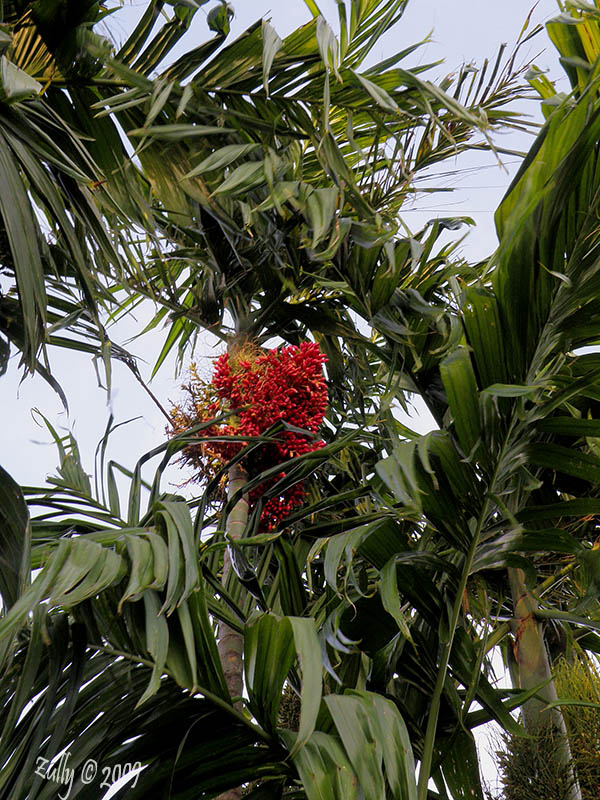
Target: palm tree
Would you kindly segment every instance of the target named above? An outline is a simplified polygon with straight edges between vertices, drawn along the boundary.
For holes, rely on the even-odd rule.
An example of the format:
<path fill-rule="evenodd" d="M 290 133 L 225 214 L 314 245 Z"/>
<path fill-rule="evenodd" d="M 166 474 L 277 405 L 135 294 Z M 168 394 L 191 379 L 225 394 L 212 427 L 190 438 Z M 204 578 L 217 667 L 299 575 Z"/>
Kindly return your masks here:
<path fill-rule="evenodd" d="M 339 48 L 320 16 L 283 41 L 263 22 L 218 53 L 225 35 L 217 15 L 215 38 L 150 78 L 195 11 L 180 8 L 152 40 L 149 32 L 164 3 L 153 2 L 120 54 L 99 58 L 102 68 L 54 100 L 68 126 L 88 132 L 101 123 L 104 137 L 85 143 L 117 208 L 125 204 L 131 183 L 134 208 L 123 214 L 153 237 L 142 266 L 126 260 L 110 289 L 152 298 L 171 327 L 158 363 L 175 344 L 183 355 L 202 325 L 231 342 L 242 336 L 264 345 L 275 336 L 296 344 L 310 331 L 327 352 L 331 397 L 325 448 L 291 459 L 276 490 L 314 474 L 309 502 L 288 519 L 284 529 L 264 534 L 248 526 L 231 552 L 244 554 L 266 600 L 267 612 L 258 612 L 253 598 L 224 562 L 224 521 L 237 513 L 242 495 L 272 476 L 268 471 L 230 489 L 229 500 L 215 508 L 218 475 L 191 501 L 161 492 L 160 475 L 169 458 L 196 441 L 206 421 L 145 456 L 132 473 L 126 505 L 119 498 L 113 463 L 104 464 L 105 438 L 96 488 L 80 466 L 76 443 L 56 436 L 62 463 L 53 488 L 21 490 L 2 472 L 4 615 L 0 623 L 3 663 L 0 797 L 51 797 L 56 791 L 36 759 L 52 759 L 67 745 L 78 797 L 97 797 L 97 785 L 81 783 L 84 762 L 145 766 L 130 795 L 210 796 L 248 783 L 251 797 L 384 797 L 409 798 L 482 796 L 471 728 L 493 717 L 508 730 L 521 731 L 509 713 L 540 692 L 538 684 L 505 694 L 491 685 L 485 655 L 508 631 L 508 625 L 488 626 L 490 616 L 510 616 L 497 571 L 508 566 L 536 575 L 523 552 L 588 552 L 589 531 L 538 532 L 543 515 L 595 514 L 594 495 L 578 482 L 574 500 L 546 478 L 556 441 L 573 422 L 557 415 L 566 410 L 591 435 L 593 361 L 570 358 L 559 320 L 551 330 L 543 313 L 519 336 L 517 236 L 540 235 L 537 187 L 558 179 L 564 196 L 575 189 L 543 149 L 566 124 L 573 137 L 563 144 L 582 171 L 593 147 L 577 137 L 596 97 L 590 90 L 551 117 L 524 167 L 520 207 L 509 215 L 516 188 L 500 208 L 502 242 L 494 272 L 461 264 L 439 240 L 439 221 L 412 238 L 400 235 L 396 215 L 413 192 L 415 172 L 470 146 L 489 146 L 485 116 L 499 125 L 515 120 L 503 106 L 516 92 L 509 67 L 479 89 L 467 70 L 439 87 L 396 65 L 410 53 L 365 71 L 361 64 L 380 33 L 401 13 L 403 2 L 373 0 L 340 7 L 342 38 Z M 534 260 L 527 308 L 537 309 L 539 287 L 553 314 L 594 299 L 577 278 L 575 262 L 552 267 L 571 283 L 544 272 Z M 222 624 L 243 637 L 247 700 L 240 712 L 225 679 L 214 634 Z M 388 408 L 406 390 L 423 395 L 441 429 L 422 440 L 398 422 Z M 560 468 L 593 474 L 585 437 Z M 594 236 L 591 221 L 584 237 L 575 225 L 560 254 L 569 253 Z M 114 133 L 120 127 L 135 142 L 140 174 Z M 152 486 L 142 484 L 141 464 L 163 455 Z M 593 589 L 577 623 L 593 626 Z M 262 444 L 251 440 L 232 468 Z M 520 356 L 511 351 L 512 337 L 527 344 Z M 373 337 L 355 323 L 356 314 L 371 325 Z M 415 782 L 413 752 L 421 762 L 419 787 Z M 554 231 L 555 217 L 545 221 L 544 236 Z M 535 615 L 563 615 L 567 612 L 545 608 Z M 593 174 L 581 204 L 593 197 Z M 576 344 L 593 335 L 580 330 Z M 30 585 L 30 569 L 42 569 Z"/>
<path fill-rule="evenodd" d="M 119 280 L 132 253 L 126 241 L 119 238 L 119 224 L 139 218 L 143 193 L 132 179 L 126 193 L 116 191 L 117 176 L 108 188 L 101 171 L 110 171 L 113 141 L 103 140 L 101 152 L 90 144 L 85 132 L 68 112 L 66 89 L 72 90 L 75 96 L 89 83 L 93 84 L 103 63 L 91 55 L 91 48 L 103 42 L 87 26 L 101 14 L 88 2 L 65 17 L 49 3 L 6 3 L 2 6 L 1 150 L 3 198 L 0 210 L 0 262 L 4 287 L 0 297 L 0 372 L 5 370 L 11 347 L 20 352 L 25 369 L 39 372 L 60 390 L 48 369 L 46 350 L 48 344 L 98 352 L 107 346 L 108 340 L 100 321 L 101 311 L 113 303 L 106 281 Z M 60 16 L 60 35 L 57 39 L 58 21 L 53 14 Z M 121 170 L 127 169 L 121 158 Z"/>
<path fill-rule="evenodd" d="M 452 609 L 450 635 L 445 632 L 433 706 L 441 701 L 446 665 L 452 653 L 452 630 L 469 606 L 469 583 L 478 572 L 508 566 L 509 584 L 483 605 L 478 597 L 480 625 L 492 616 L 501 622 L 484 633 L 495 645 L 512 630 L 514 644 L 506 646 L 507 656 L 514 653 L 516 686 L 536 693 L 523 705 L 523 721 L 530 734 L 555 728 L 558 758 L 569 770 L 569 751 L 543 633 L 547 621 L 560 625 L 562 642 L 597 653 L 596 637 L 586 632 L 597 628 L 598 599 L 586 575 L 595 545 L 595 515 L 597 507 L 594 437 L 596 355 L 581 349 L 595 344 L 596 201 L 597 80 L 595 70 L 598 53 L 590 43 L 589 34 L 597 35 L 597 20 L 592 11 L 574 13 L 576 25 L 564 18 L 549 23 L 549 31 L 567 64 L 576 91 L 562 102 L 540 75 L 537 82 L 545 98 L 548 120 L 496 214 L 500 248 L 475 282 L 461 286 L 451 306 L 438 312 L 449 317 L 445 330 L 452 331 L 452 318 L 461 324 L 450 349 L 440 341 L 418 353 L 415 385 L 435 385 L 437 392 L 423 395 L 450 435 L 432 434 L 429 461 L 422 460 L 427 448 L 404 445 L 378 468 L 399 501 L 406 502 L 421 492 L 420 505 L 451 548 L 456 548 L 461 578 Z M 423 315 L 398 308 L 395 316 L 411 333 L 423 329 Z M 433 736 L 437 720 L 430 709 L 427 736 Z M 567 796 L 580 797 L 577 784 L 572 780 Z M 420 798 L 427 793 L 422 780 Z"/>

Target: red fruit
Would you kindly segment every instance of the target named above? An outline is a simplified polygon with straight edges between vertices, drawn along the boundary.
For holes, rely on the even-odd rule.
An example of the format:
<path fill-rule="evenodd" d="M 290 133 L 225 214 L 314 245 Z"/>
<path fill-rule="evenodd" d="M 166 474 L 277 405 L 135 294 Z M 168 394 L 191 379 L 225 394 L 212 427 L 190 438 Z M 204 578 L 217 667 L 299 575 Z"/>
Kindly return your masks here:
<path fill-rule="evenodd" d="M 305 342 L 298 346 L 287 346 L 278 350 L 260 351 L 247 346 L 236 357 L 224 352 L 215 362 L 212 385 L 202 387 L 202 393 L 216 397 L 210 404 L 195 403 L 196 419 L 187 419 L 187 428 L 227 411 L 236 411 L 225 424 L 211 426 L 200 432 L 198 436 L 258 436 L 280 421 L 315 434 L 323 419 L 327 406 L 327 388 L 322 369 L 327 359 L 316 343 Z M 295 431 L 282 430 L 274 440 L 255 449 L 246 457 L 244 465 L 250 477 L 298 455 L 308 453 L 324 446 L 324 442 Z M 305 489 L 300 481 L 265 502 L 261 513 L 260 530 L 274 530 L 305 498 Z M 243 442 L 208 442 L 200 447 L 201 454 L 225 464 L 244 446 Z M 282 472 L 249 493 L 250 508 L 286 474 Z M 192 445 L 186 459 L 197 465 L 201 459 L 197 452 L 198 446 Z M 174 424 L 176 434 L 184 429 L 180 423 Z"/>

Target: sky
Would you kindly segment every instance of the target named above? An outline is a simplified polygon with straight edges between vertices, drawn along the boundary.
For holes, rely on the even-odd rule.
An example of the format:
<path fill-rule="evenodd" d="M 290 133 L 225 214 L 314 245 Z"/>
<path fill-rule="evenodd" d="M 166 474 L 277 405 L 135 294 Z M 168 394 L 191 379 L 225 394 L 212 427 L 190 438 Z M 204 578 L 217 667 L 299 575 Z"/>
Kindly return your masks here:
<path fill-rule="evenodd" d="M 54 372 L 69 400 L 69 415 L 64 411 L 56 394 L 38 377 L 23 379 L 14 356 L 7 374 L 0 378 L 0 401 L 5 425 L 0 427 L 0 462 L 21 485 L 41 485 L 56 466 L 56 452 L 35 408 L 63 434 L 69 431 L 78 439 L 87 472 L 93 470 L 93 454 L 112 412 L 116 422 L 139 418 L 119 429 L 110 440 L 109 457 L 131 469 L 139 457 L 165 440 L 165 419 L 123 364 L 114 363 L 112 395 L 99 387 L 96 372 L 88 355 L 50 353 Z M 413 63 L 425 63 L 444 58 L 445 63 L 431 72 L 432 78 L 443 76 L 466 62 L 482 63 L 485 58 L 493 60 L 501 43 L 515 44 L 534 1 L 506 0 L 501 3 L 482 0 L 411 0 L 401 21 L 382 40 L 373 57 L 377 61 L 431 35 L 431 41 L 420 50 Z M 405 223 L 415 231 L 431 217 L 456 214 L 472 216 L 477 224 L 462 247 L 466 257 L 479 260 L 490 254 L 496 245 L 492 214 L 503 194 L 516 167 L 516 159 L 509 159 L 500 167 L 487 157 L 485 166 L 475 157 L 469 163 L 471 169 L 446 180 L 457 192 L 426 199 L 405 213 Z M 311 18 L 303 0 L 232 0 L 235 11 L 231 36 L 236 36 L 261 17 L 268 18 L 282 37 Z M 111 338 L 138 355 L 141 374 L 147 379 L 165 335 L 160 329 L 127 344 L 153 318 L 153 308 L 148 304 L 110 330 Z M 549 39 L 543 33 L 521 51 L 523 61 L 532 60 L 554 80 L 562 76 Z M 180 397 L 180 379 L 174 376 L 174 359 L 170 359 L 152 382 L 151 389 L 165 407 Z M 125 2 L 123 8 L 109 19 L 109 33 L 117 40 L 122 40 L 144 10 L 146 2 Z M 530 24 L 543 23 L 558 13 L 556 0 L 539 0 L 532 13 Z M 214 3 L 210 3 L 198 12 L 199 21 L 184 41 L 189 48 L 208 36 L 203 18 Z M 208 371 L 211 357 L 219 352 L 214 342 L 205 341 L 195 357 Z M 337 12 L 335 0 L 320 0 L 321 11 L 336 29 Z M 502 145 L 525 151 L 532 140 L 523 134 L 506 138 Z M 162 487 L 174 491 L 182 476 L 172 469 Z M 412 423 L 417 429 L 427 430 L 432 421 L 424 414 Z M 537 106 L 531 103 L 530 114 L 537 114 Z M 151 473 L 156 463 L 148 465 Z"/>

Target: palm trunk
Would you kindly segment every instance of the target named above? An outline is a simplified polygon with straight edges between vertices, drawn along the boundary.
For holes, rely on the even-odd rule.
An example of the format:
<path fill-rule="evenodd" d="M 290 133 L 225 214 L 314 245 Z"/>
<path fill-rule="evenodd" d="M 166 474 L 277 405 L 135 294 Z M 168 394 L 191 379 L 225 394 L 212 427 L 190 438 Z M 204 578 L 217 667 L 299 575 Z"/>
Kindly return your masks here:
<path fill-rule="evenodd" d="M 218 633 L 218 651 L 229 693 L 232 698 L 240 698 L 243 690 L 243 636 L 224 623 L 220 623 Z M 229 537 L 234 540 L 242 537 L 247 523 L 248 515 L 248 500 L 243 496 L 237 502 L 228 516 L 226 530 Z M 243 488 L 247 481 L 246 471 L 237 463 L 229 469 L 228 492 L 229 498 Z M 242 793 L 242 787 L 235 787 L 219 795 L 215 800 L 240 800 Z M 222 583 L 225 584 L 231 568 L 231 562 L 227 548 L 224 555 Z M 237 700 L 234 704 L 241 711 L 241 701 Z"/>
<path fill-rule="evenodd" d="M 218 651 L 224 672 L 226 683 L 232 698 L 241 697 L 243 685 L 243 664 L 242 660 L 243 646 L 243 636 L 222 622 L 219 626 Z M 237 502 L 230 513 L 227 522 L 226 530 L 229 538 L 236 540 L 242 537 L 247 523 L 248 515 L 248 500 L 243 496 Z M 237 463 L 229 469 L 228 495 L 231 497 L 243 488 L 247 481 L 246 471 Z M 231 569 L 231 561 L 227 548 L 224 554 L 224 560 L 222 580 L 224 586 Z M 240 706 L 238 701 L 235 706 Z"/>
<path fill-rule="evenodd" d="M 558 707 L 547 709 L 547 704 L 557 701 L 557 696 L 541 626 L 536 617 L 538 607 L 535 598 L 529 593 L 525 584 L 523 571 L 515 568 L 508 569 L 514 609 L 513 631 L 515 638 L 514 651 L 519 688 L 528 689 L 547 681 L 546 685 L 532 698 L 523 705 L 522 710 L 524 725 L 528 733 L 534 735 L 552 727 L 556 737 L 556 747 L 555 756 L 572 778 L 571 786 L 565 800 L 581 800 L 580 788 L 573 774 L 571 753 L 566 729 L 562 713 Z"/>

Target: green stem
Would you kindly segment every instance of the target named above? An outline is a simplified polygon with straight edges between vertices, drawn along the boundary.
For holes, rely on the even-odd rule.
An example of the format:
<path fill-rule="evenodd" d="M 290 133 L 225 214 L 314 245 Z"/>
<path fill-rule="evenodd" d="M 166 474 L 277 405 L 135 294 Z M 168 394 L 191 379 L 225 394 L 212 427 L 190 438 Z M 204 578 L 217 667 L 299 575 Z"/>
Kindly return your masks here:
<path fill-rule="evenodd" d="M 427 800 L 428 786 L 433 758 L 435 739 L 443 689 L 446 678 L 450 655 L 461 609 L 463 597 L 478 541 L 487 505 L 486 501 L 484 511 L 481 516 L 466 557 L 452 610 L 449 629 L 448 639 L 444 645 L 438 669 L 436 682 L 431 702 L 420 767 L 417 800 Z"/>
<path fill-rule="evenodd" d="M 600 631 L 600 620 L 588 619 L 582 618 L 568 612 L 564 612 L 552 609 L 548 609 L 538 608 L 536 612 L 536 617 L 544 619 L 551 619 L 565 621 L 580 626 L 589 628 L 593 630 Z"/>
<path fill-rule="evenodd" d="M 222 698 L 201 686 L 194 686 L 195 693 L 200 694 L 212 703 L 234 718 L 240 723 L 251 729 L 253 735 L 271 745 L 272 739 L 268 733 L 252 723 L 247 717 Z M 124 651 L 96 644 L 87 644 L 90 648 L 108 655 L 125 659 L 135 664 L 140 664 L 151 669 L 155 666 L 154 662 L 139 656 L 128 653 Z M 166 669 L 164 669 L 165 674 L 172 678 L 171 673 Z"/>
<path fill-rule="evenodd" d="M 494 498 L 496 485 L 514 428 L 517 423 L 517 414 L 513 411 L 504 442 L 498 457 L 493 474 L 490 480 L 488 491 L 485 497 L 466 557 L 452 611 L 447 641 L 444 646 L 439 666 L 427 725 L 419 774 L 417 800 L 427 800 L 428 786 L 433 758 L 434 746 L 442 694 L 447 672 L 449 660 L 468 578 L 483 526 L 488 514 L 491 499 Z"/>
<path fill-rule="evenodd" d="M 153 669 L 155 665 L 153 661 L 147 659 L 140 656 L 128 653 L 124 651 L 109 647 L 100 645 L 93 643 L 89 643 L 88 646 L 90 649 L 110 655 L 116 658 L 122 658 L 136 664 L 140 664 L 149 668 Z M 170 677 L 173 677 L 169 671 L 166 668 L 162 671 Z"/>
<path fill-rule="evenodd" d="M 485 644 L 485 654 L 489 653 L 493 648 L 497 646 L 502 639 L 510 632 L 510 627 L 509 623 L 503 623 L 487 637 Z"/>
<path fill-rule="evenodd" d="M 536 588 L 535 594 L 539 599 L 545 593 L 551 589 L 565 577 L 569 572 L 573 570 L 577 563 L 574 559 L 564 567 L 555 575 L 550 576 L 538 586 Z"/>

